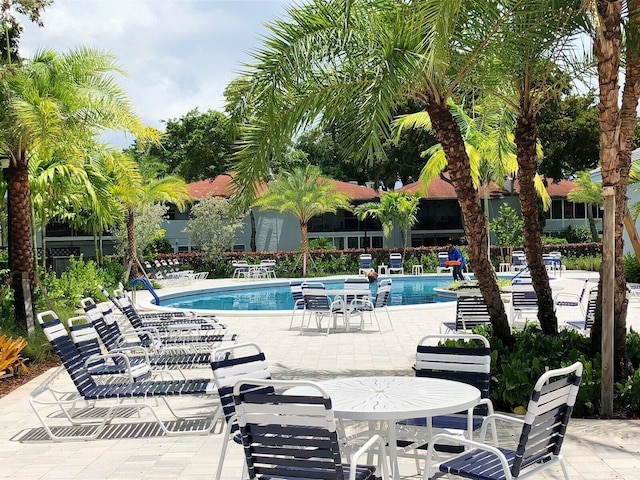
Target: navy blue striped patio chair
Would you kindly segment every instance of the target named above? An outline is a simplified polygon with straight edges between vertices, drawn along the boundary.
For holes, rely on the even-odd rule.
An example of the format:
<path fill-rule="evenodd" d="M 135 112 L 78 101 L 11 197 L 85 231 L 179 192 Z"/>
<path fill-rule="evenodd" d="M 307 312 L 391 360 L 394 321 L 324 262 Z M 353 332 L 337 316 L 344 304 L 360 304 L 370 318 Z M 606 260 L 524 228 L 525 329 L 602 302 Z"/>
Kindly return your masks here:
<path fill-rule="evenodd" d="M 304 313 L 303 311 L 305 307 L 304 303 L 304 299 L 302 293 L 302 288 L 303 280 L 290 280 L 289 284 L 290 290 L 294 303 L 292 314 L 291 316 L 289 329 L 293 328 L 293 324 L 296 312 L 301 312 L 302 316 L 302 321 L 304 321 Z"/>
<path fill-rule="evenodd" d="M 557 293 L 554 299 L 554 305 L 556 308 L 561 307 L 578 307 L 581 313 L 581 317 L 585 315 L 585 311 L 583 303 L 584 298 L 587 291 L 588 284 L 590 279 L 588 277 L 584 282 L 581 292 L 578 294 L 571 292 L 566 292 L 562 291 Z"/>
<path fill-rule="evenodd" d="M 353 299 L 350 303 L 352 307 L 364 313 L 368 312 L 370 318 L 369 323 L 372 323 L 372 318 L 375 319 L 378 329 L 381 332 L 392 331 L 394 328 L 388 308 L 389 299 L 391 294 L 392 283 L 392 279 L 383 279 L 378 282 L 378 286 L 376 291 L 376 295 L 374 299 L 368 298 Z M 382 330 L 377 314 L 380 310 L 384 310 L 388 321 L 389 326 L 388 330 Z"/>
<path fill-rule="evenodd" d="M 344 317 L 345 311 L 345 305 L 342 299 L 332 300 L 324 284 L 316 282 L 305 282 L 302 286 L 302 291 L 305 307 L 303 311 L 304 318 L 307 318 L 307 328 L 311 320 L 312 316 L 315 318 L 318 331 L 322 329 L 322 321 L 326 316 L 329 320 L 326 332 L 328 336 L 332 323 L 336 325 L 338 316 Z M 301 333 L 304 333 L 304 319 L 301 326 Z"/>
<path fill-rule="evenodd" d="M 48 435 L 55 440 L 72 440 L 97 438 L 106 426 L 110 424 L 124 412 L 128 418 L 133 410 L 138 412 L 149 411 L 153 420 L 165 435 L 201 434 L 210 432 L 215 424 L 217 411 L 193 415 L 181 415 L 169 401 L 171 397 L 190 395 L 210 395 L 215 393 L 214 381 L 210 379 L 201 379 L 124 382 L 97 384 L 85 364 L 85 359 L 71 339 L 69 334 L 53 310 L 37 314 L 37 319 L 61 360 L 64 367 L 73 382 L 76 391 L 63 392 L 49 387 L 38 388 L 30 398 L 30 403 Z M 68 435 L 63 428 L 61 434 L 55 433 L 46 420 L 50 417 L 39 410 L 42 405 L 58 407 L 63 413 L 62 417 L 72 425 L 89 425 L 88 433 Z M 155 400 L 161 400 L 169 410 L 173 417 L 169 422 L 162 419 Z M 82 410 L 77 406 L 83 403 L 87 406 Z M 84 412 L 82 416 L 78 416 L 79 410 Z M 194 404 L 187 408 L 193 410 Z"/>
<path fill-rule="evenodd" d="M 229 441 L 234 441 L 238 446 L 242 444 L 237 421 L 233 393 L 233 387 L 238 381 L 249 378 L 258 379 L 271 379 L 271 373 L 265 356 L 260 347 L 254 343 L 243 343 L 217 349 L 212 352 L 215 360 L 211 363 L 214 379 L 220 400 L 225 424 L 223 440 L 215 480 L 221 480 L 224 462 Z M 273 392 L 273 388 L 265 391 Z M 265 389 L 257 389 L 262 391 Z"/>
<path fill-rule="evenodd" d="M 480 390 L 480 402 L 473 410 L 451 415 L 438 416 L 431 418 L 416 418 L 398 422 L 398 438 L 410 439 L 398 442 L 406 453 L 418 449 L 426 449 L 430 438 L 434 429 L 460 433 L 471 439 L 474 432 L 480 429 L 486 417 L 494 413 L 493 405 L 489 397 L 489 391 L 491 379 L 491 350 L 489 342 L 486 337 L 476 334 L 452 334 L 429 334 L 419 341 L 416 352 L 415 375 L 419 377 L 436 378 L 463 382 L 474 386 Z M 438 451 L 453 453 L 462 451 L 463 447 L 440 444 L 435 447 Z M 492 440 L 497 441 L 497 433 L 495 424 L 491 423 Z"/>
<path fill-rule="evenodd" d="M 537 295 L 532 284 L 517 284 L 512 285 L 511 306 L 511 311 L 510 320 L 512 325 L 519 319 L 526 319 L 530 316 L 534 316 L 537 320 L 538 306 L 538 302 Z"/>
<path fill-rule="evenodd" d="M 305 480 L 322 479 L 329 480 L 362 480 L 387 479 L 386 452 L 384 442 L 379 435 L 374 435 L 352 456 L 349 464 L 343 464 L 339 448 L 338 430 L 330 398 L 320 385 L 311 382 L 246 379 L 235 384 L 233 391 L 235 406 L 250 480 L 265 480 L 270 479 Z M 359 465 L 359 460 L 362 455 L 370 452 L 378 455 L 378 467 L 370 465 Z M 313 393 L 307 394 L 288 393 L 294 387 L 301 387 Z"/>
<path fill-rule="evenodd" d="M 578 329 L 584 333 L 587 333 L 592 327 L 595 321 L 597 302 L 598 289 L 595 287 L 590 290 L 587 301 L 587 307 L 584 313 L 584 320 L 575 320 L 567 321 L 566 325 L 572 328 Z"/>
<path fill-rule="evenodd" d="M 490 325 L 490 316 L 487 306 L 479 290 L 476 295 L 468 292 L 462 293 L 458 293 L 456 303 L 456 317 L 455 322 L 442 322 L 440 328 L 441 333 L 444 326 L 445 331 L 458 332 L 470 332 L 473 328 L 483 325 Z"/>
<path fill-rule="evenodd" d="M 480 442 L 445 434 L 439 434 L 434 436 L 427 452 L 425 478 L 433 479 L 449 474 L 476 480 L 520 479 L 534 475 L 543 470 L 559 463 L 565 479 L 570 480 L 561 449 L 579 389 L 583 367 L 579 361 L 572 365 L 544 373 L 536 383 L 524 419 L 516 418 L 500 414 L 489 415 L 482 426 Z M 497 421 L 520 425 L 522 428 L 517 447 L 513 449 L 502 448 L 483 443 L 486 427 L 489 421 Z M 469 448 L 462 453 L 440 463 L 433 464 L 434 449 L 432 445 L 441 441 L 457 442 Z"/>
<path fill-rule="evenodd" d="M 389 259 L 389 273 L 391 274 L 393 273 L 404 274 L 403 261 L 402 255 L 399 253 L 391 253 Z"/>

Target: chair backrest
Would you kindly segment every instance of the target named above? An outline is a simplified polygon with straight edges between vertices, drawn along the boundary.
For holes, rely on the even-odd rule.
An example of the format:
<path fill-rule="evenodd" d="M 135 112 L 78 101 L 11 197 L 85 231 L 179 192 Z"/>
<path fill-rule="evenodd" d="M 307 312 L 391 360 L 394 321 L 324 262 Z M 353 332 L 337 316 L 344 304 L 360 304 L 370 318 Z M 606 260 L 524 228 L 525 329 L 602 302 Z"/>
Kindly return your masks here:
<path fill-rule="evenodd" d="M 597 286 L 592 288 L 589 292 L 587 303 L 587 307 L 585 313 L 585 324 L 584 326 L 585 330 L 591 329 L 595 321 L 597 302 L 598 289 Z"/>
<path fill-rule="evenodd" d="M 306 311 L 325 312 L 330 311 L 330 307 L 331 301 L 325 288 L 320 288 L 316 286 L 310 287 L 303 284 L 302 288 L 302 292 L 305 308 Z"/>
<path fill-rule="evenodd" d="M 458 296 L 456 304 L 456 330 L 469 330 L 477 326 L 489 324 L 491 319 L 488 309 L 483 297 L 480 295 L 465 295 L 463 296 Z"/>
<path fill-rule="evenodd" d="M 84 396 L 88 389 L 95 387 L 96 384 L 84 364 L 84 358 L 76 346 L 72 341 L 67 331 L 55 312 L 51 311 L 47 311 L 37 314 L 37 319 L 49 341 L 50 341 L 77 389 L 80 394 Z"/>
<path fill-rule="evenodd" d="M 540 378 L 535 385 L 527 410 L 522 431 L 511 470 L 513 477 L 519 477 L 521 469 L 531 465 L 547 461 L 553 455 L 559 455 L 569 421 L 576 399 L 580 384 L 583 366 L 579 361 L 570 366 L 546 372 Z"/>
<path fill-rule="evenodd" d="M 315 479 L 344 479 L 344 471 L 342 466 L 335 420 L 330 399 L 326 392 L 318 385 L 311 382 L 289 381 L 250 381 L 240 382 L 234 387 L 234 397 L 249 475 L 250 479 L 260 478 Z M 292 387 L 305 387 L 313 393 L 306 395 L 296 395 L 281 391 Z M 275 392 L 267 393 L 243 392 L 247 387 L 258 386 L 273 388 Z"/>
<path fill-rule="evenodd" d="M 289 282 L 290 290 L 294 303 L 294 308 L 301 309 L 305 308 L 304 307 L 302 289 L 303 280 L 292 280 Z"/>
<path fill-rule="evenodd" d="M 352 278 L 346 278 L 344 281 L 344 289 L 347 290 L 362 291 L 363 293 L 366 289 L 367 292 L 371 291 L 369 287 L 370 283 L 368 278 L 362 277 L 356 277 Z M 349 294 L 345 295 L 345 299 L 347 303 L 351 302 L 356 299 L 361 299 L 366 296 L 366 297 L 370 297 L 370 292 L 365 295 L 361 294 Z"/>
<path fill-rule="evenodd" d="M 523 266 L 527 265 L 526 257 L 524 253 L 524 252 L 520 254 L 520 253 L 513 252 L 512 259 L 512 264 L 516 266 Z"/>
<path fill-rule="evenodd" d="M 463 382 L 474 386 L 480 390 L 482 398 L 489 398 L 489 390 L 491 378 L 490 368 L 491 364 L 491 350 L 489 342 L 486 337 L 476 334 L 450 334 L 438 335 L 434 334 L 423 337 L 419 342 L 416 353 L 416 363 L 414 367 L 416 376 L 445 379 Z M 477 409 L 477 414 L 485 414 L 487 409 L 485 404 Z M 462 340 L 466 342 L 464 346 L 455 344 L 455 340 Z"/>
<path fill-rule="evenodd" d="M 395 269 L 402 268 L 402 255 L 399 253 L 392 253 L 389 258 L 390 264 L 390 268 Z"/>
<path fill-rule="evenodd" d="M 439 251 L 438 256 L 439 267 L 447 267 L 445 263 L 448 259 L 448 252 L 440 252 Z"/>
<path fill-rule="evenodd" d="M 69 332 L 74 343 L 86 361 L 89 357 L 103 354 L 99 340 L 99 336 L 95 328 L 87 315 L 83 315 L 68 319 Z M 105 365 L 107 361 L 103 358 L 98 359 L 92 359 L 89 364 L 86 364 L 89 369 Z"/>
<path fill-rule="evenodd" d="M 360 257 L 360 269 L 371 269 L 372 267 L 372 255 L 370 254 L 361 254 Z"/>
<path fill-rule="evenodd" d="M 380 281 L 377 290 L 374 304 L 374 308 L 385 308 L 388 304 L 389 298 L 391 293 L 392 283 L 390 279 L 385 279 Z"/>
<path fill-rule="evenodd" d="M 522 286 L 524 287 L 513 288 L 512 293 L 512 308 L 515 310 L 531 309 L 532 310 L 537 309 L 538 305 L 537 300 L 537 296 L 532 286 Z"/>
<path fill-rule="evenodd" d="M 249 378 L 256 379 L 270 379 L 271 375 L 266 358 L 260 347 L 254 343 L 244 343 L 215 349 L 210 356 L 213 360 L 211 364 L 215 383 L 223 410 L 225 421 L 229 422 L 232 416 L 236 413 L 233 397 L 233 387 L 238 381 Z M 237 424 L 232 426 L 232 431 L 238 430 Z"/>

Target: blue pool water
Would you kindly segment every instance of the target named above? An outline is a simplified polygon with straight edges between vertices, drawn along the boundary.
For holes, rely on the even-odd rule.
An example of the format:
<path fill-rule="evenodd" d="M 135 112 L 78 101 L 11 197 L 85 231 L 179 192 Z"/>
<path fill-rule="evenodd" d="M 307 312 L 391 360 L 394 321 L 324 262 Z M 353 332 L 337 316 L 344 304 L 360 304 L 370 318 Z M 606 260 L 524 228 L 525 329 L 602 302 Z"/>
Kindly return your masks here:
<path fill-rule="evenodd" d="M 164 307 L 203 310 L 246 310 L 250 311 L 279 310 L 293 310 L 293 302 L 288 282 L 263 284 L 257 283 L 235 285 L 173 294 L 162 296 L 160 305 Z M 391 294 L 389 301 L 389 306 L 423 304 L 452 300 L 435 296 L 433 288 L 446 286 L 452 283 L 451 276 L 399 276 L 393 278 Z M 310 281 L 322 281 L 328 290 L 343 288 L 343 279 L 310 279 Z M 374 296 L 378 284 L 373 282 L 369 286 Z"/>

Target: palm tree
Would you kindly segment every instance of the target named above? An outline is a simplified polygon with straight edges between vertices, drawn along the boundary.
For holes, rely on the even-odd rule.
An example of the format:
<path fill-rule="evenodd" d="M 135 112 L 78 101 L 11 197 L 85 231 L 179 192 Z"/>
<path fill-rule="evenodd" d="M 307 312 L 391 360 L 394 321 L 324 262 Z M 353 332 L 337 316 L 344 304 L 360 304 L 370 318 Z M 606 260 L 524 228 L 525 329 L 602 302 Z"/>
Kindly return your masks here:
<path fill-rule="evenodd" d="M 587 216 L 589 223 L 593 243 L 594 242 L 599 242 L 599 237 L 592 211 L 593 206 L 603 206 L 603 201 L 602 186 L 600 182 L 593 183 L 589 171 L 584 171 L 579 173 L 574 183 L 577 186 L 567 194 L 567 199 L 575 203 L 585 203 L 587 210 Z"/>
<path fill-rule="evenodd" d="M 135 237 L 135 217 L 149 205 L 157 203 L 172 203 L 181 211 L 185 210 L 192 198 L 188 191 L 187 185 L 182 178 L 172 175 L 162 176 L 164 165 L 144 154 L 139 164 L 131 157 L 123 153 L 118 153 L 113 156 L 118 161 L 112 164 L 113 169 L 111 173 L 115 181 L 111 192 L 117 197 L 124 207 L 127 236 L 127 246 L 126 250 L 127 260 L 125 274 L 125 279 L 137 276 L 139 263 Z"/>
<path fill-rule="evenodd" d="M 307 268 L 307 259 L 309 255 L 308 222 L 312 217 L 325 213 L 336 213 L 338 209 L 351 210 L 349 199 L 346 195 L 338 191 L 333 183 L 321 177 L 320 168 L 310 165 L 299 167 L 290 172 L 281 172 L 274 181 L 270 183 L 267 192 L 255 201 L 254 206 L 267 210 L 276 211 L 294 216 L 299 222 L 301 231 L 303 259 L 303 276 L 306 276 Z"/>
<path fill-rule="evenodd" d="M 251 125 L 245 126 L 236 163 L 239 195 L 254 196 L 256 181 L 266 178 L 271 159 L 278 156 L 299 130 L 318 124 L 337 132 L 336 140 L 354 153 L 354 157 L 372 163 L 384 158 L 383 141 L 389 137 L 394 110 L 409 98 L 422 105 L 431 118 L 433 129 L 445 152 L 452 180 L 464 217 L 466 234 L 469 241 L 469 256 L 492 319 L 493 332 L 507 345 L 513 341 L 493 268 L 487 257 L 487 232 L 478 194 L 473 185 L 469 160 L 462 135 L 447 101 L 461 89 L 464 81 L 476 65 L 487 39 L 497 33 L 503 21 L 503 11 L 496 1 L 461 2 L 384 0 L 373 2 L 315 0 L 289 10 L 290 21 L 281 20 L 269 26 L 272 34 L 265 40 L 263 49 L 254 54 L 255 62 L 248 72 L 250 94 L 256 114 Z"/>
<path fill-rule="evenodd" d="M 380 202 L 369 202 L 359 205 L 355 209 L 355 213 L 361 221 L 368 217 L 376 218 L 381 223 L 384 237 L 388 239 L 391 237 L 395 224 L 397 224 L 401 230 L 403 241 L 403 250 L 406 251 L 410 228 L 414 225 L 417 220 L 416 214 L 419 200 L 419 195 L 410 196 L 404 193 L 392 192 L 386 192 L 381 197 Z"/>
<path fill-rule="evenodd" d="M 594 52 L 597 64 L 599 86 L 600 158 L 603 187 L 615 187 L 615 212 L 608 211 L 609 207 L 605 204 L 604 217 L 615 215 L 615 252 L 603 252 L 603 268 L 611 268 L 610 261 L 614 263 L 614 284 L 613 304 L 615 372 L 617 378 L 624 378 L 630 372 L 626 348 L 627 327 L 626 322 L 627 306 L 623 256 L 624 244 L 623 238 L 624 220 L 627 213 L 627 191 L 640 90 L 640 49 L 637 44 L 640 31 L 640 1 L 636 0 L 589 2 L 592 26 L 588 31 L 594 37 Z M 599 308 L 594 326 L 591 331 L 594 344 L 600 345 L 602 329 L 602 316 Z M 621 60 L 624 53 L 624 85 L 621 104 L 619 103 L 620 95 Z M 609 286 L 601 283 L 599 290 L 600 301 L 604 293 L 609 292 Z"/>
<path fill-rule="evenodd" d="M 33 306 L 26 308 L 22 285 L 25 278 L 33 289 L 34 275 L 31 238 L 29 162 L 34 154 L 46 159 L 54 151 L 63 158 L 84 157 L 85 146 L 93 144 L 100 130 L 109 129 L 130 132 L 143 138 L 157 138 L 157 133 L 142 124 L 134 113 L 126 94 L 114 81 L 112 73 L 120 73 L 113 57 L 97 50 L 79 48 L 63 55 L 49 50 L 38 52 L 33 59 L 24 61 L 21 65 L 4 68 L 0 97 L 0 148 L 9 158 L 9 166 L 4 172 L 8 190 L 9 231 L 9 265 L 11 272 L 11 284 L 15 293 L 16 322 L 27 326 L 27 318 L 32 318 Z"/>

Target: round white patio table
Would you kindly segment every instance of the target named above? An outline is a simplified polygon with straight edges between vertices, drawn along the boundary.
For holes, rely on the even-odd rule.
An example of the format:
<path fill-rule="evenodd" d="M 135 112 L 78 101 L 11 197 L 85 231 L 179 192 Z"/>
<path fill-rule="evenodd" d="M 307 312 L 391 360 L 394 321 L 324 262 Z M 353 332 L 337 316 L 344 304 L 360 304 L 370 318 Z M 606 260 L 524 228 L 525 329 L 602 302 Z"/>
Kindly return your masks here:
<path fill-rule="evenodd" d="M 480 402 L 480 390 L 465 383 L 441 379 L 403 376 L 374 376 L 345 378 L 316 382 L 330 395 L 335 418 L 353 420 L 382 421 L 386 423 L 389 460 L 393 479 L 399 479 L 396 444 L 396 421 L 418 417 L 430 417 L 451 414 L 471 409 Z M 313 392 L 305 392 L 306 387 L 295 387 L 287 393 L 302 395 Z"/>

